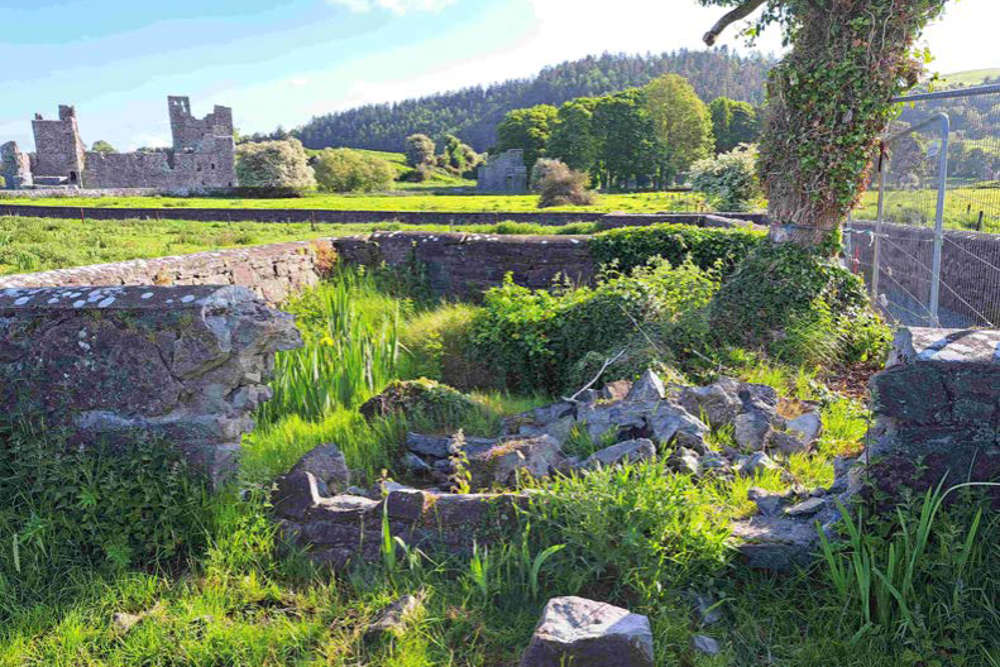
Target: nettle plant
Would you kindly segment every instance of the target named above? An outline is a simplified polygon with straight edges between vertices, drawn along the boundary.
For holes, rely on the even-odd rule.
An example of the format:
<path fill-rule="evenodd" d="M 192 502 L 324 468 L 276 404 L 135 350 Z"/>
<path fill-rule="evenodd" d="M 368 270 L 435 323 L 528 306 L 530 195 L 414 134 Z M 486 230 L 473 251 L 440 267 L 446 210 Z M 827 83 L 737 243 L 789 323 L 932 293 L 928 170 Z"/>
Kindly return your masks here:
<path fill-rule="evenodd" d="M 768 25 L 779 24 L 790 52 L 769 74 L 768 102 L 758 164 L 769 205 L 773 239 L 820 247 L 834 253 L 840 225 L 862 195 L 871 170 L 878 140 L 894 113 L 892 99 L 917 83 L 928 55 L 914 50 L 914 44 L 928 22 L 939 15 L 948 0 L 699 0 L 705 6 L 734 6 L 703 38 L 710 47 L 724 28 L 763 7 L 763 12 L 745 32 L 751 39 Z"/>

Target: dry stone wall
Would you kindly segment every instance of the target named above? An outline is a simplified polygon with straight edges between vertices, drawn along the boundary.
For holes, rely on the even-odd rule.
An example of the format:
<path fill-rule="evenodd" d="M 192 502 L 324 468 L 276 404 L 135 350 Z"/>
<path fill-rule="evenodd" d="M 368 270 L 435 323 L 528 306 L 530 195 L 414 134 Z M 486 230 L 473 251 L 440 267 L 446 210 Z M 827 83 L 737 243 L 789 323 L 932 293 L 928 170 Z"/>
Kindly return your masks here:
<path fill-rule="evenodd" d="M 274 352 L 302 345 L 291 316 L 273 310 L 243 287 L 194 287 L 135 287 L 11 289 L 0 290 L 0 412 L 8 418 L 38 417 L 51 427 L 70 429 L 72 443 L 84 446 L 100 441 L 123 446 L 137 438 L 155 437 L 178 446 L 190 461 L 218 480 L 232 471 L 242 435 L 253 428 L 252 411 L 271 394 L 266 384 L 272 372 Z"/>

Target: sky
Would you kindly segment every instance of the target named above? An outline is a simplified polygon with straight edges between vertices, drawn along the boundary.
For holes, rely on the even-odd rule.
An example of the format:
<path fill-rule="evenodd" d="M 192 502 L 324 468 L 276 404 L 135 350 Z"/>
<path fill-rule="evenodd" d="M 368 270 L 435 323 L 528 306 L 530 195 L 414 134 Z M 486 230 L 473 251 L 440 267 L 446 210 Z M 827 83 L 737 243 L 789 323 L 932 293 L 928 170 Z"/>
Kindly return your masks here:
<path fill-rule="evenodd" d="M 170 144 L 166 95 L 189 95 L 194 115 L 203 116 L 216 103 L 233 107 L 236 127 L 243 133 L 297 127 L 316 115 L 369 103 L 385 102 L 533 74 L 545 66 L 604 52 L 640 53 L 703 48 L 701 37 L 724 11 L 700 7 L 695 0 L 279 0 L 172 0 L 165 2 L 106 0 L 0 0 L 0 143 L 12 139 L 32 151 L 30 120 L 35 112 L 55 118 L 58 104 L 75 104 L 84 141 L 107 140 L 119 150 Z M 1000 52 L 994 47 L 1000 9 L 998 0 L 952 0 L 944 17 L 928 29 L 923 39 L 937 58 L 931 69 L 943 73 L 1000 66 Z M 758 41 L 759 50 L 781 54 L 778 30 L 770 30 Z M 745 52 L 746 48 L 734 25 L 718 42 Z"/>

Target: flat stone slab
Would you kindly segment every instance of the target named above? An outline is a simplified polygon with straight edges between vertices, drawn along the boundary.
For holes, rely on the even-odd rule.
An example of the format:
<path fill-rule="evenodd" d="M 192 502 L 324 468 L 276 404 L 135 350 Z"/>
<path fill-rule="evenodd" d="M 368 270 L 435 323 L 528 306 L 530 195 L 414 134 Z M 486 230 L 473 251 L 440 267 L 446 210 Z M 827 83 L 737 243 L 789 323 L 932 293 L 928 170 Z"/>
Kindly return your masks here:
<path fill-rule="evenodd" d="M 952 362 L 976 364 L 993 364 L 1000 365 L 1000 330 L 965 330 L 910 327 L 900 329 L 894 342 L 894 348 L 886 367 L 901 364 L 924 362 Z"/>
<path fill-rule="evenodd" d="M 562 667 L 569 664 L 575 667 L 653 667 L 654 661 L 652 633 L 648 618 L 609 604 L 573 596 L 549 599 L 530 643 L 521 660 L 520 667 Z"/>

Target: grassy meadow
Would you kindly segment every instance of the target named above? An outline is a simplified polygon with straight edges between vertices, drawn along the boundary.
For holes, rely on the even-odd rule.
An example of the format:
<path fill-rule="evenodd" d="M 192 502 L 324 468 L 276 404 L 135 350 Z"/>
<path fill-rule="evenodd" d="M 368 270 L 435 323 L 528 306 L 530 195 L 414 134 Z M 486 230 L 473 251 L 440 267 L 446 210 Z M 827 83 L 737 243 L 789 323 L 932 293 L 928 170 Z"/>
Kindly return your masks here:
<path fill-rule="evenodd" d="M 173 534 L 171 557 L 132 554 L 110 537 L 85 558 L 67 537 L 87 529 L 87 520 L 62 526 L 54 509 L 29 492 L 0 495 L 0 667 L 130 667 L 134 665 L 221 667 L 370 667 L 507 666 L 516 664 L 547 597 L 574 593 L 620 604 L 651 618 L 657 655 L 661 667 L 722 667 L 726 665 L 877 667 L 998 664 L 1000 652 L 982 637 L 996 638 L 1000 623 L 997 605 L 1000 521 L 994 514 L 975 519 L 975 495 L 938 512 L 927 550 L 912 560 L 912 585 L 901 588 L 899 605 L 870 573 L 907 548 L 920 503 L 901 507 L 903 526 L 862 520 L 859 525 L 865 544 L 849 545 L 803 570 L 782 577 L 748 571 L 733 564 L 725 523 L 753 511 L 746 494 L 751 485 L 773 490 L 830 483 L 834 456 L 857 454 L 868 422 L 862 404 L 828 390 L 817 364 L 790 365 L 736 349 L 719 358 L 716 370 L 775 386 L 786 399 L 819 400 L 827 427 L 815 451 L 780 460 L 781 468 L 750 478 L 696 480 L 668 469 L 665 448 L 655 461 L 546 481 L 525 481 L 536 497 L 511 540 L 465 558 L 445 558 L 388 542 L 380 560 L 335 572 L 316 567 L 280 539 L 268 518 L 268 483 L 317 443 L 336 442 L 367 483 L 404 474 L 394 468 L 397 449 L 405 431 L 435 427 L 400 415 L 368 424 L 355 408 L 392 378 L 441 377 L 464 364 L 464 377 L 477 377 L 469 336 L 481 307 L 430 300 L 415 283 L 385 272 L 344 271 L 286 305 L 303 330 L 306 348 L 278 356 L 274 400 L 260 411 L 257 430 L 247 436 L 241 477 L 233 489 L 183 506 L 189 530 Z M 473 435 L 495 432 L 499 418 L 552 400 L 542 395 L 518 395 L 496 388 L 472 392 L 482 411 L 452 426 Z M 378 639 L 365 638 L 365 627 L 387 603 L 408 592 L 423 600 L 420 609 L 402 628 Z M 67 479 L 52 503 L 89 516 L 115 500 L 78 477 Z M 691 592 L 711 595 L 723 620 L 705 627 L 692 614 Z M 689 647 L 694 631 L 718 638 L 724 651 L 716 658 L 695 654 Z M 836 576 L 844 566 L 868 558 L 867 584 Z M 24 449 L 41 435 L 0 433 L 0 444 Z M 157 495 L 124 477 L 117 481 L 126 490 L 157 507 Z M 715 447 L 735 444 L 724 428 L 711 434 Z"/>
<path fill-rule="evenodd" d="M 950 187 L 945 198 L 944 227 L 950 229 L 977 230 L 981 210 L 983 214 L 981 232 L 1000 233 L 1000 183 L 987 183 L 977 187 Z M 886 220 L 894 223 L 933 227 L 935 223 L 937 202 L 937 190 L 914 190 L 910 191 L 887 191 L 885 210 Z M 877 219 L 878 203 L 878 191 L 872 190 L 865 193 L 859 206 L 853 212 L 854 218 L 873 221 Z"/>
<path fill-rule="evenodd" d="M 227 248 L 392 230 L 463 231 L 497 234 L 585 234 L 597 231 L 597 223 L 575 223 L 559 226 L 546 226 L 511 222 L 486 225 L 468 225 L 457 227 L 442 225 L 405 225 L 398 223 L 360 223 L 348 224 L 227 222 L 136 219 L 109 221 L 0 216 L 0 275 L 39 271 L 101 263 L 183 254 Z"/>
<path fill-rule="evenodd" d="M 131 197 L 105 196 L 82 199 L 58 197 L 34 198 L 0 195 L 2 202 L 35 205 L 106 207 L 195 208 L 314 209 L 377 211 L 429 211 L 454 213 L 471 212 L 537 212 L 538 195 L 445 194 L 448 190 L 430 194 L 415 188 L 399 192 L 375 194 L 331 194 L 311 192 L 297 198 L 264 199 L 227 197 Z M 594 205 L 586 206 L 547 207 L 546 211 L 614 212 L 687 212 L 708 210 L 700 194 L 687 192 L 653 192 L 651 193 L 607 194 L 599 195 Z"/>

